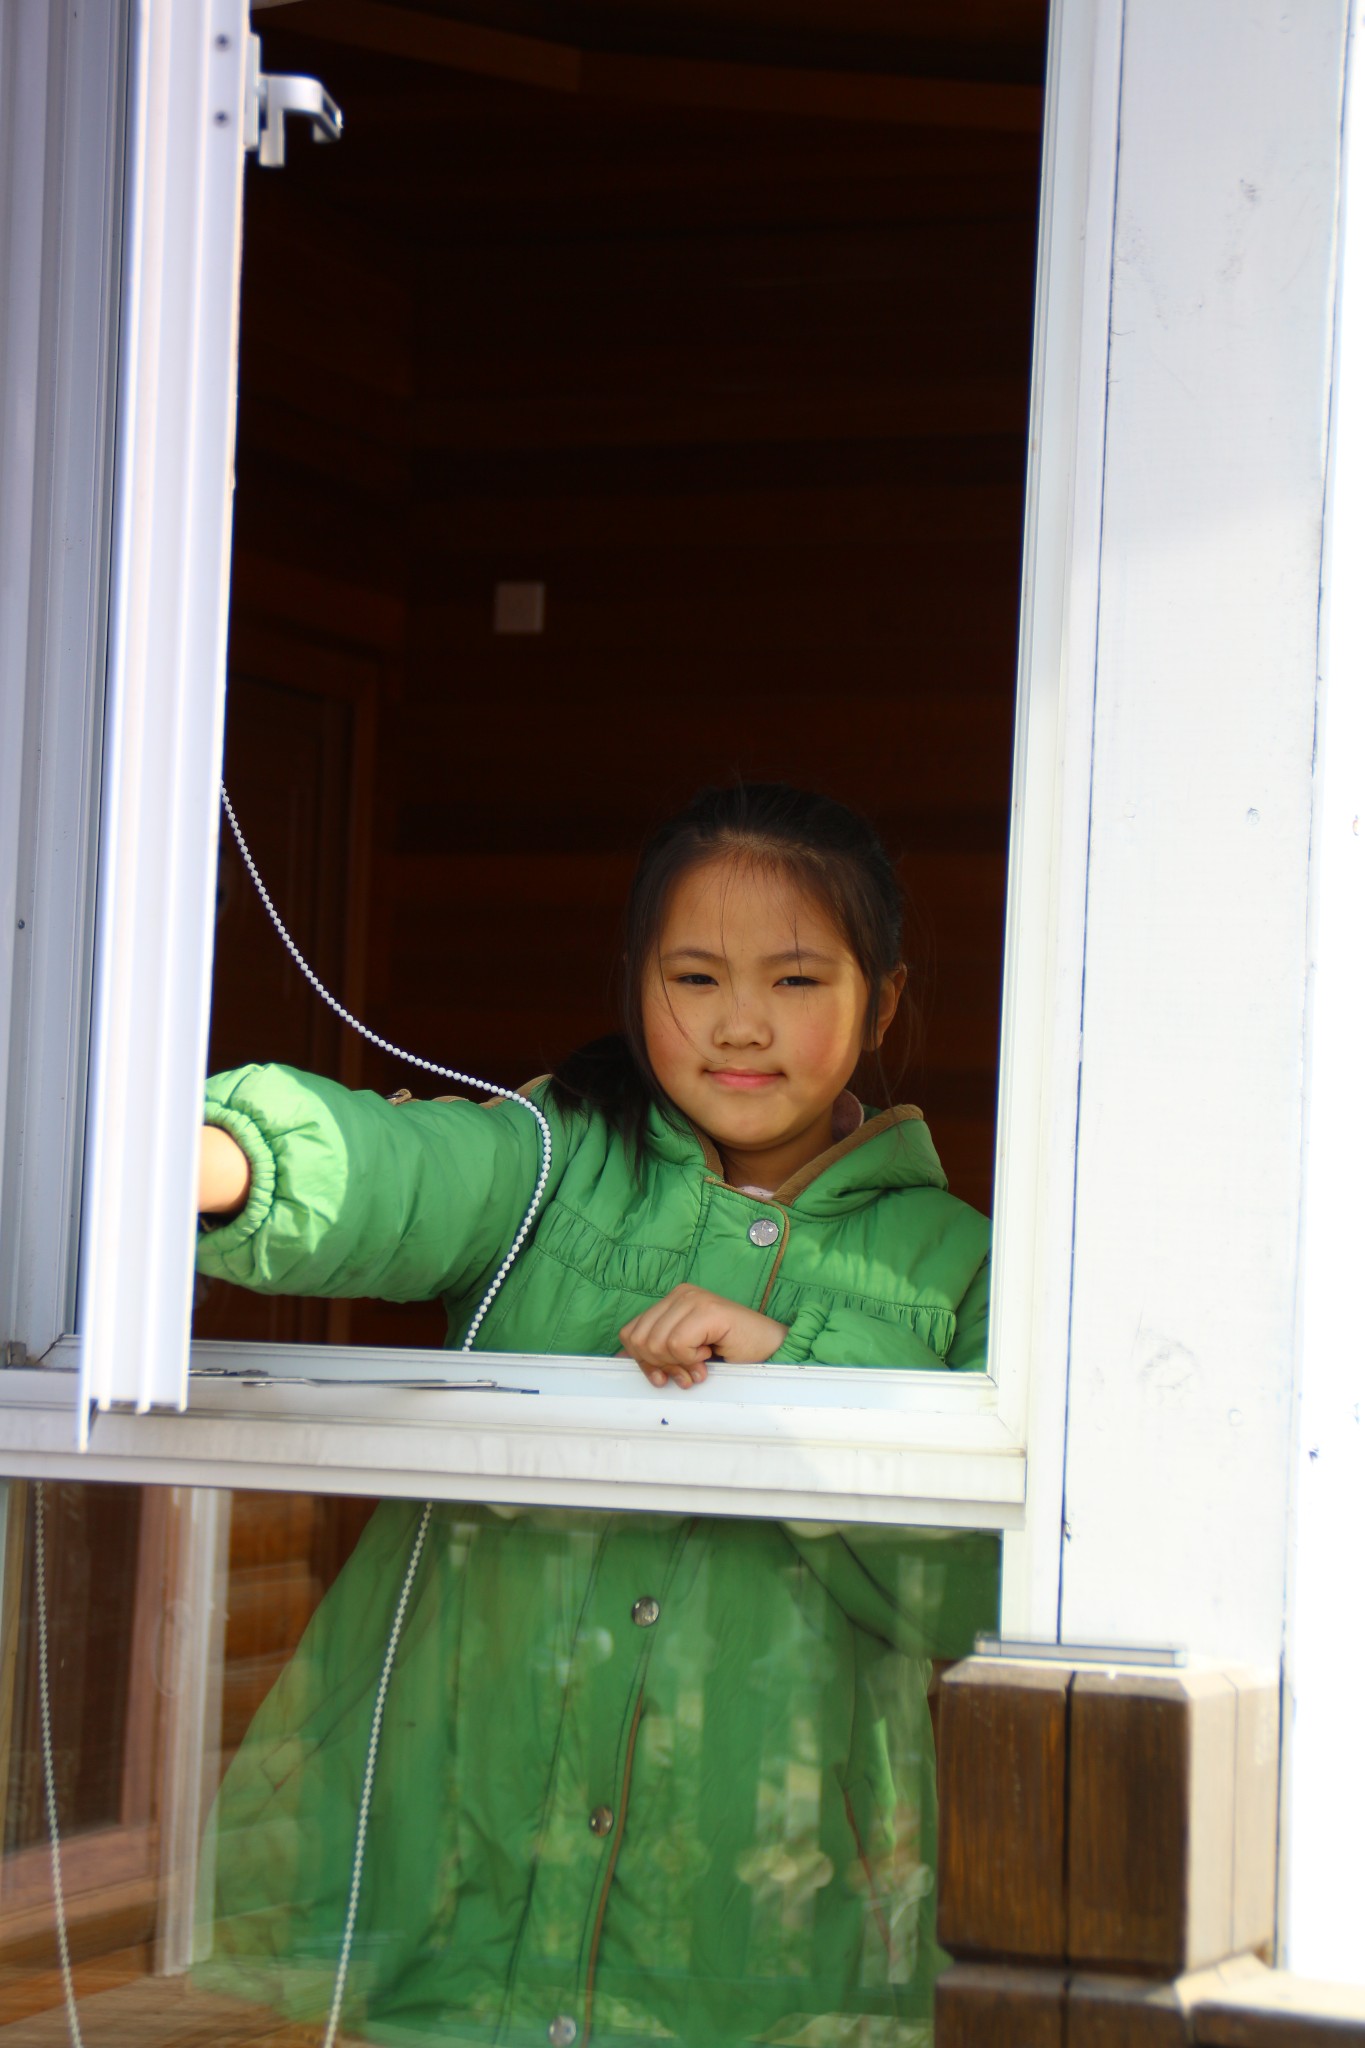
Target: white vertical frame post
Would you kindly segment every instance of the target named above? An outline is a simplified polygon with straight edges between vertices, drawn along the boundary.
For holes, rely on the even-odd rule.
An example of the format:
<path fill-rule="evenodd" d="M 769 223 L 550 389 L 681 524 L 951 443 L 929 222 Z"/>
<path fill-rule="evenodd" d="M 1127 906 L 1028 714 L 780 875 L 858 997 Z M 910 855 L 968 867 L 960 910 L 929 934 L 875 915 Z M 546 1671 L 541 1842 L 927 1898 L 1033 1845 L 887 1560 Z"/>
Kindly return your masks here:
<path fill-rule="evenodd" d="M 1004 980 L 1005 1002 L 996 1174 L 997 1223 L 989 1356 L 1001 1388 L 1001 1417 L 1029 1447 L 1026 1527 L 1004 1539 L 1003 1625 L 1013 1633 L 1055 1639 L 1059 1623 L 1062 1492 L 1074 1215 L 1075 1141 L 1081 1046 L 1081 1011 L 1113 223 L 1123 0 L 1052 0 L 1041 197 Z"/>
<path fill-rule="evenodd" d="M 1365 1838 L 1365 1768 L 1359 1731 L 1365 1691 L 1365 1640 L 1359 1622 L 1359 1571 L 1365 1552 L 1365 1321 L 1360 1292 L 1360 1259 L 1365 1237 L 1365 778 L 1365 222 L 1365 4 L 1354 0 L 1344 140 L 1338 303 L 1322 614 L 1323 694 L 1317 729 L 1318 804 L 1315 814 L 1300 1286 L 1302 1329 L 1291 1531 L 1287 1645 L 1282 1928 L 1286 1965 L 1308 1976 L 1365 1978 L 1360 1885 L 1342 1881 L 1341 1848 Z"/>
<path fill-rule="evenodd" d="M 78 1316 L 82 1340 L 79 1430 L 84 1443 L 91 1406 L 184 1404 L 192 1272 L 195 1147 L 207 1031 L 225 672 L 248 20 L 245 0 L 138 0 L 133 17 L 125 248 L 118 411 L 117 493 L 90 1095 Z"/>
<path fill-rule="evenodd" d="M 1067 1639 L 1177 1640 L 1202 1655 L 1275 1668 L 1283 1643 L 1297 1309 L 1304 1033 L 1327 407 L 1332 342 L 1346 0 L 1297 0 L 1267 13 L 1235 0 L 1147 0 L 1125 8 L 1107 404 L 1083 999 L 1061 1617 Z"/>

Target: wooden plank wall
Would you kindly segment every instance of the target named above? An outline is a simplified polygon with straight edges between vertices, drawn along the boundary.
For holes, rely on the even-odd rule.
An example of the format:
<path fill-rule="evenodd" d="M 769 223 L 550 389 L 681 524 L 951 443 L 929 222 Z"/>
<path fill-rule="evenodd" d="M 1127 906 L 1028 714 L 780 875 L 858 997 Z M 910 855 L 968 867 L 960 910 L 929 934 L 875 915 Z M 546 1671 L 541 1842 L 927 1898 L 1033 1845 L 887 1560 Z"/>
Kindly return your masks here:
<path fill-rule="evenodd" d="M 514 1084 L 607 1024 L 619 908 L 640 838 L 705 780 L 776 775 L 828 789 L 871 811 L 898 852 L 916 905 L 909 952 L 927 1029 L 904 1091 L 924 1105 L 956 1189 L 989 1208 L 1036 187 L 1037 137 L 600 101 L 395 61 L 279 32 L 267 56 L 282 69 L 322 69 L 348 108 L 348 137 L 337 151 L 298 149 L 287 182 L 253 172 L 248 236 L 238 575 L 249 600 L 313 639 L 366 637 L 381 653 L 365 1011 L 378 1030 L 417 1050 Z M 507 580 L 546 585 L 545 631 L 531 636 L 493 632 L 494 587 Z M 366 1053 L 363 1074 L 382 1087 L 412 1078 Z M 399 1337 L 392 1319 L 360 1311 L 354 1334 Z"/>

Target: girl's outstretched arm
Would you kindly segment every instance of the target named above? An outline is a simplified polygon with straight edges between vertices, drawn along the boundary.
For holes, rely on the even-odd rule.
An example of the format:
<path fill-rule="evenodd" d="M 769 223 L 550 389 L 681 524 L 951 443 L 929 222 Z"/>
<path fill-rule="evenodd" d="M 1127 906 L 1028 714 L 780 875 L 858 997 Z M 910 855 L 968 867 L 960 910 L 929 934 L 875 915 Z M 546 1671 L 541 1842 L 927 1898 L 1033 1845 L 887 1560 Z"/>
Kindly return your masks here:
<path fill-rule="evenodd" d="M 262 1292 L 417 1300 L 464 1289 L 497 1263 L 526 1210 L 541 1159 L 540 1131 L 529 1111 L 517 1103 L 411 1102 L 395 1107 L 382 1097 L 280 1066 L 248 1066 L 209 1080 L 205 1115 L 245 1157 L 250 1176 L 240 1208 L 197 1239 L 198 1269 Z M 567 1150 L 561 1128 L 556 1131 L 553 1189 Z"/>

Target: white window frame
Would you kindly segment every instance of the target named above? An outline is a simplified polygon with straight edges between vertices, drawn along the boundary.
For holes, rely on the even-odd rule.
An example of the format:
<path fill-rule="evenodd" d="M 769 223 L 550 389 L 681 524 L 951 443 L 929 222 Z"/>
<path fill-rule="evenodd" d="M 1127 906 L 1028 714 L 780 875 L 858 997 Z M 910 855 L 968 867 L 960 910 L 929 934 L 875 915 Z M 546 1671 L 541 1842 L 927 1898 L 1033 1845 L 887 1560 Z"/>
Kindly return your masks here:
<path fill-rule="evenodd" d="M 57 1335 L 74 1327 L 76 1217 L 80 1199 L 93 921 L 94 820 L 98 810 L 108 535 L 112 515 L 114 335 L 122 191 L 122 111 L 115 85 L 124 69 L 121 11 L 109 0 L 75 11 L 25 0 L 0 12 L 0 912 L 0 1335 L 7 1357 L 40 1356 Z"/>
<path fill-rule="evenodd" d="M 79 1095 L 88 983 L 58 951 L 37 971 L 10 1055 L 10 1101 L 22 1108 L 3 1220 L 23 1252 L 0 1297 L 11 1361 L 0 1388 L 4 1469 L 16 1473 L 985 1527 L 1007 1530 L 1006 1609 L 1018 1622 L 1056 1608 L 1085 877 L 1084 822 L 1094 651 L 1121 0 L 1053 0 L 1048 65 L 997 1161 L 998 1241 L 988 1374 L 880 1373 L 818 1367 L 734 1368 L 667 1402 L 618 1361 L 195 1345 L 194 1363 L 373 1380 L 472 1371 L 486 1386 L 449 1392 L 192 1379 L 186 1412 L 177 1412 L 188 1303 L 192 1166 L 204 1048 L 225 625 L 226 502 L 221 480 L 232 431 L 233 352 L 211 320 L 236 293 L 237 232 L 217 144 L 241 117 L 213 39 L 241 40 L 245 0 L 132 0 L 134 71 L 119 388 L 120 473 L 110 692 L 120 742 L 108 748 L 104 788 L 102 925 L 79 1331 L 68 1278 L 81 1162 Z M 115 173 L 121 112 L 86 28 L 51 53 L 47 192 L 24 216 L 38 260 L 86 295 L 75 328 L 95 361 L 112 353 L 115 277 L 79 271 L 73 222 L 100 223 Z M 94 778 L 68 764 L 55 804 L 0 854 L 13 900 L 42 885 L 58 816 L 77 851 L 94 841 Z M 65 709 L 88 735 L 101 691 L 100 651 L 93 633 L 28 662 L 29 707 Z M 68 506 L 84 505 L 106 471 L 112 407 L 97 407 L 64 480 Z M 69 102 L 102 89 L 103 174 L 74 161 Z M 36 1103 L 31 1071 L 50 1046 L 65 1047 L 63 1117 Z M 165 661 L 144 626 L 170 595 L 179 643 Z M 87 617 L 100 617 L 98 520 L 83 569 Z M 27 564 L 26 583 L 51 611 L 58 564 Z M 187 707 L 179 680 L 187 661 L 218 682 Z M 197 174 L 187 181 L 153 146 L 178 135 Z M 99 0 L 84 16 L 118 39 L 118 0 Z M 70 414 L 80 366 L 50 396 L 54 417 Z M 62 880 L 62 906 L 89 903 L 89 877 L 75 854 L 82 886 Z M 135 717 L 138 691 L 160 692 L 159 739 L 156 718 Z M 165 374 L 191 360 L 202 380 Z"/>

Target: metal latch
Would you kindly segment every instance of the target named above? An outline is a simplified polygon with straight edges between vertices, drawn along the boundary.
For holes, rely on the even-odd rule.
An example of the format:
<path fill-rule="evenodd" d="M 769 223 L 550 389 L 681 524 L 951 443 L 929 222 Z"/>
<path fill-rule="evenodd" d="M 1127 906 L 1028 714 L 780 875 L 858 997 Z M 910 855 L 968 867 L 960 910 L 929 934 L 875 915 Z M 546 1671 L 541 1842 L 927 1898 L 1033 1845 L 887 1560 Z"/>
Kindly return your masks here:
<path fill-rule="evenodd" d="M 343 112 L 319 80 L 307 76 L 262 73 L 260 38 L 252 34 L 248 41 L 244 149 L 255 152 L 262 167 L 282 167 L 285 162 L 285 114 L 292 113 L 307 116 L 311 122 L 314 142 L 336 142 L 343 130 Z"/>

